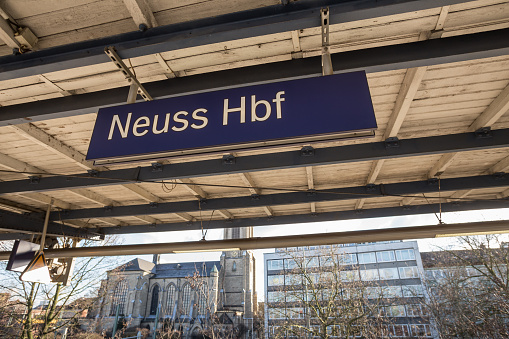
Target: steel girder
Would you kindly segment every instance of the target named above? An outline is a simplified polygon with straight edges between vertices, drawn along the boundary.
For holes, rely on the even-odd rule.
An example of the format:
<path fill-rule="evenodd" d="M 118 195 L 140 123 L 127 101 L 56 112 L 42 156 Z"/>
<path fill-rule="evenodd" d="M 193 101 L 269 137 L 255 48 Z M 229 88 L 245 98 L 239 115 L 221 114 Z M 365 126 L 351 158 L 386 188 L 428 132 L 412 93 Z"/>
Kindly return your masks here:
<path fill-rule="evenodd" d="M 439 64 L 506 55 L 509 54 L 509 28 L 492 31 L 424 41 L 365 49 L 332 54 L 332 61 L 336 72 L 344 72 L 358 70 L 373 72 Z M 308 77 L 321 75 L 321 57 L 310 57 L 241 68 L 153 82 L 143 84 L 153 98 L 168 97 L 192 92 L 212 90 L 237 86 L 252 83 L 263 83 L 279 81 L 285 79 Z M 107 90 L 10 106 L 0 107 L 0 126 L 36 121 L 83 114 L 94 113 L 102 107 L 124 104 L 128 87 Z"/>
<path fill-rule="evenodd" d="M 44 219 L 39 217 L 18 214 L 6 211 L 0 210 L 0 229 L 18 232 L 38 233 L 42 233 L 44 223 Z M 48 225 L 47 232 L 48 236 L 65 236 L 83 238 L 93 238 L 101 236 L 100 234 L 92 232 L 86 229 L 80 228 L 75 228 L 50 221 Z M 9 240 L 6 235 L 0 235 L 0 240 Z"/>
<path fill-rule="evenodd" d="M 60 220 L 83 219 L 117 217 L 137 215 L 151 215 L 186 212 L 193 212 L 198 210 L 207 211 L 227 209 L 248 208 L 309 203 L 315 202 L 338 201 L 365 198 L 374 198 L 386 196 L 403 196 L 419 194 L 463 190 L 504 187 L 509 186 L 509 174 L 491 175 L 444 179 L 440 180 L 440 190 L 437 179 L 431 180 L 374 185 L 341 188 L 315 191 L 308 191 L 222 198 L 188 201 L 122 206 L 111 206 L 100 208 L 69 210 L 54 212 L 50 215 L 51 220 Z M 44 214 L 36 214 L 40 218 Z M 506 206 L 509 207 L 509 200 Z"/>
<path fill-rule="evenodd" d="M 202 226 L 206 229 L 229 228 L 259 226 L 269 226 L 289 224 L 334 221 L 386 217 L 403 216 L 436 213 L 441 210 L 442 213 L 488 209 L 509 208 L 509 200 L 502 199 L 500 200 L 489 200 L 467 201 L 439 204 L 416 205 L 369 209 L 361 210 L 350 210 L 312 214 L 303 214 L 268 217 L 247 218 L 224 220 L 212 220 L 203 224 L 199 221 L 150 225 L 145 224 L 139 225 L 109 227 L 101 228 L 101 232 L 106 235 L 115 234 L 145 233 L 152 232 L 180 231 L 185 230 L 200 230 Z"/>
<path fill-rule="evenodd" d="M 480 135 L 474 132 L 458 134 L 400 140 L 396 147 L 390 147 L 384 142 L 377 142 L 315 149 L 313 155 L 303 154 L 299 151 L 293 151 L 238 157 L 233 161 L 225 161 L 221 159 L 217 159 L 189 162 L 153 167 L 149 166 L 98 172 L 94 171 L 84 174 L 46 177 L 0 182 L 0 194 L 44 191 L 108 185 L 116 185 L 137 182 L 152 182 L 166 180 L 269 170 L 323 165 L 408 157 L 464 151 L 509 147 L 509 129 L 492 130 L 489 135 Z"/>
<path fill-rule="evenodd" d="M 271 6 L 188 22 L 152 28 L 148 30 L 126 33 L 104 38 L 65 45 L 19 55 L 4 56 L 0 58 L 0 80 L 4 80 L 56 71 L 107 62 L 103 47 L 114 45 L 122 58 L 131 58 L 185 48 L 278 33 L 315 27 L 320 27 L 320 8 L 329 7 L 329 19 L 331 25 L 382 16 L 392 15 L 440 7 L 464 2 L 464 0 L 357 0 L 350 1 L 323 0 L 288 2 L 284 5 Z"/>

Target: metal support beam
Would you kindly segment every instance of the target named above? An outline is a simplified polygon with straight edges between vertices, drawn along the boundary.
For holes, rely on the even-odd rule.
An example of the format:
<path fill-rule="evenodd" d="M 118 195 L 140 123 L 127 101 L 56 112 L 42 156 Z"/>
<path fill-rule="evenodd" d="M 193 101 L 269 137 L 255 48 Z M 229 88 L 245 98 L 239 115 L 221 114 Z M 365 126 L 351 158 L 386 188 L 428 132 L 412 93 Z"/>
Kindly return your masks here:
<path fill-rule="evenodd" d="M 490 221 L 466 223 L 418 226 L 371 230 L 367 230 L 318 234 L 308 234 L 288 236 L 250 238 L 172 243 L 164 243 L 133 245 L 126 245 L 56 249 L 45 251 L 45 256 L 50 259 L 55 258 L 132 255 L 178 253 L 200 251 L 221 251 L 227 249 L 237 248 L 241 250 L 249 250 L 281 247 L 282 243 L 286 247 L 292 247 L 314 245 L 327 245 L 366 242 L 417 239 L 451 236 L 458 234 L 475 234 L 504 233 L 509 231 L 509 221 L 504 219 L 499 221 Z M 10 252 L 0 252 L 0 261 L 9 259 Z"/>
<path fill-rule="evenodd" d="M 316 149 L 313 157 L 300 157 L 300 151 L 291 151 L 276 153 L 237 157 L 235 164 L 224 166 L 222 159 L 215 159 L 191 162 L 177 163 L 167 166 L 163 166 L 160 171 L 153 171 L 152 166 L 98 172 L 93 175 L 88 173 L 64 176 L 42 177 L 36 185 L 28 180 L 20 180 L 0 182 L 0 194 L 42 191 L 106 185 L 114 185 L 137 182 L 168 180 L 257 171 L 355 162 L 384 159 L 398 158 L 454 152 L 479 150 L 509 147 L 509 129 L 504 129 L 491 131 L 491 138 L 477 138 L 475 133 L 467 133 L 401 140 L 398 148 L 385 148 L 385 142 L 377 142 Z"/>
<path fill-rule="evenodd" d="M 58 212 L 53 212 L 51 216 L 52 220 L 88 219 L 93 218 L 120 217 L 134 215 L 153 215 L 196 211 L 200 209 L 204 211 L 220 211 L 224 209 L 255 208 L 270 206 L 350 200 L 362 197 L 404 196 L 422 193 L 439 193 L 438 185 L 434 185 L 427 180 L 421 181 L 405 182 L 381 185 L 359 186 L 314 191 L 311 195 L 308 191 L 285 193 L 267 194 L 259 196 L 254 199 L 250 196 L 208 199 L 206 204 L 200 204 L 197 200 L 160 203 L 156 205 L 149 204 L 122 206 L 116 206 L 104 208 L 77 209 Z M 498 176 L 491 175 L 457 178 L 441 179 L 440 192 L 505 187 L 509 187 L 509 174 Z"/>
<path fill-rule="evenodd" d="M 429 9 L 464 2 L 464 0 L 383 0 L 368 0 L 341 2 L 334 0 L 318 0 L 313 2 L 303 1 L 292 2 L 284 6 L 269 6 L 253 10 L 177 24 L 159 27 L 143 32 L 131 32 L 110 37 L 66 45 L 14 57 L 0 58 L 0 81 L 20 77 L 52 72 L 70 68 L 86 66 L 104 62 L 103 51 L 104 46 L 115 45 L 123 58 L 131 58 L 185 48 L 228 41 L 309 28 L 319 27 L 318 13 L 321 7 L 329 6 L 331 25 L 384 16 Z"/>
<path fill-rule="evenodd" d="M 369 73 L 390 70 L 425 66 L 498 56 L 509 54 L 509 28 L 480 33 L 394 45 L 338 53 L 331 56 L 336 72 L 344 72 L 358 70 L 364 70 Z M 321 75 L 320 56 L 278 62 L 210 73 L 164 80 L 145 84 L 145 88 L 155 99 L 193 92 L 232 87 L 252 83 L 264 83 L 293 78 L 317 76 Z M 100 107 L 125 104 L 126 87 L 72 96 L 10 106 L 0 107 L 0 126 L 11 124 L 25 123 L 27 118 L 36 121 L 82 114 L 96 113 Z M 0 57 L 0 81 L 22 75 L 7 72 L 9 62 Z M 132 57 L 120 51 L 122 58 Z M 27 66 L 20 58 L 17 64 Z M 99 62 L 104 62 L 104 55 Z M 41 64 L 37 58 L 37 65 Z M 45 72 L 39 69 L 38 73 Z M 9 74 L 8 78 L 3 76 Z"/>
<path fill-rule="evenodd" d="M 0 229 L 7 230 L 11 230 L 18 232 L 39 234 L 43 231 L 44 219 L 26 215 L 23 215 L 5 211 L 0 211 Z M 79 238 L 92 238 L 101 236 L 101 234 L 92 232 L 83 228 L 79 229 L 53 222 L 49 222 L 47 229 L 47 235 L 78 237 Z"/>

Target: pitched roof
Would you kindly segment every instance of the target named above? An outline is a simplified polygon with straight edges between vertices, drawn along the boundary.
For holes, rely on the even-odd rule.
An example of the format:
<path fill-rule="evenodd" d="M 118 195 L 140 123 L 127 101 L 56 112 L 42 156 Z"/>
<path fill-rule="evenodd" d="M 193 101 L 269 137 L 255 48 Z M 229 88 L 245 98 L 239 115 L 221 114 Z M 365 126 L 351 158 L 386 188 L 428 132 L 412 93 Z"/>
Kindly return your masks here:
<path fill-rule="evenodd" d="M 121 266 L 120 265 L 121 270 L 126 271 L 143 271 L 153 273 L 155 273 L 155 264 L 151 262 L 138 258 L 136 258 L 132 260 Z"/>
<path fill-rule="evenodd" d="M 208 261 L 206 262 L 194 262 L 172 263 L 160 264 L 156 265 L 155 276 L 154 278 L 183 278 L 191 276 L 196 272 L 201 276 L 209 276 L 215 266 L 217 273 L 217 269 L 220 265 L 220 261 Z"/>

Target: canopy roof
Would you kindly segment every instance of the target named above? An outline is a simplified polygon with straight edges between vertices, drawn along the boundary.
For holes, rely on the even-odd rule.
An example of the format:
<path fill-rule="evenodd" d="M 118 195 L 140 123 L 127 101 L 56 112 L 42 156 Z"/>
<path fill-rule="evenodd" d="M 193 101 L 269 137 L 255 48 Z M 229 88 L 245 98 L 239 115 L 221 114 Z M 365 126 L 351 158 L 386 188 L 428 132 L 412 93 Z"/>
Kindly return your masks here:
<path fill-rule="evenodd" d="M 314 221 L 364 218 L 475 209 L 508 207 L 509 185 L 509 113 L 509 1 L 496 0 L 460 1 L 389 0 L 381 1 L 252 1 L 199 0 L 177 1 L 140 0 L 20 1 L 9 0 L 2 3 L 3 18 L 10 17 L 11 24 L 0 25 L 4 44 L 0 50 L 0 131 L 0 239 L 14 239 L 41 232 L 45 207 L 51 200 L 54 207 L 47 234 L 89 237 L 100 235 L 278 224 Z M 131 66 L 140 82 L 155 99 L 201 91 L 295 78 L 321 76 L 321 34 L 320 8 L 330 6 L 330 48 L 335 72 L 366 70 L 378 127 L 374 138 L 335 141 L 234 152 L 235 161 L 224 160 L 222 153 L 158 159 L 159 167 L 150 162 L 97 166 L 85 159 L 98 108 L 126 103 L 129 82 L 104 52 L 105 47 L 114 46 L 126 65 Z M 40 39 L 31 49 L 20 55 L 11 55 L 16 42 L 11 29 L 27 27 Z M 302 146 L 312 146 L 315 152 L 301 152 Z M 136 31 L 141 23 L 148 29 Z"/>

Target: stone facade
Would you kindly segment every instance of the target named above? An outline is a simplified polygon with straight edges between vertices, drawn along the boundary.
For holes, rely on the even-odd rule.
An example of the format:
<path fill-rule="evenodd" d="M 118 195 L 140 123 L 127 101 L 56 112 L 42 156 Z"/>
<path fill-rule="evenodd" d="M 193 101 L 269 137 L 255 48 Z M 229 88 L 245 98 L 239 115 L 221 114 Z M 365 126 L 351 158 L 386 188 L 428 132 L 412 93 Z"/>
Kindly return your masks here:
<path fill-rule="evenodd" d="M 242 324 L 246 337 L 251 337 L 257 302 L 255 290 L 255 261 L 251 252 L 231 250 L 222 252 L 219 261 L 173 263 L 161 264 L 158 255 L 154 255 L 153 263 L 140 259 L 135 259 L 107 273 L 107 279 L 102 283 L 101 290 L 102 300 L 93 312 L 96 319 L 96 331 L 112 331 L 118 308 L 119 317 L 129 329 L 147 328 L 152 332 L 156 326 L 158 330 L 170 327 L 179 331 L 188 338 L 198 333 L 210 323 L 211 315 L 225 323 L 220 325 L 233 327 Z M 243 228 L 236 232 L 225 230 L 225 238 L 240 238 L 252 235 L 252 228 Z"/>

